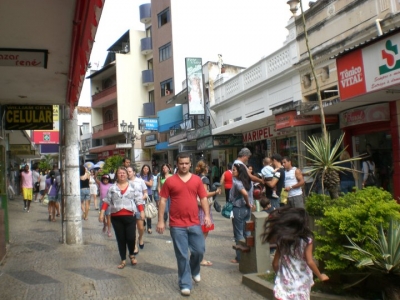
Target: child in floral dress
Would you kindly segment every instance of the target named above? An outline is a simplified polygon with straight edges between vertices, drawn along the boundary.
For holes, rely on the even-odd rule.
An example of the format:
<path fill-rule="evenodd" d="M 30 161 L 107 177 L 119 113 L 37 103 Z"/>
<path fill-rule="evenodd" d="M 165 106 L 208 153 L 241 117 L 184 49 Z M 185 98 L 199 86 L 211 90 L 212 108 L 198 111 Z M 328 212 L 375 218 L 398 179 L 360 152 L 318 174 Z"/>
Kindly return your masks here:
<path fill-rule="evenodd" d="M 314 283 L 313 278 L 313 273 L 317 276 L 319 280 L 324 281 L 330 279 L 327 275 L 320 273 L 313 259 L 312 252 L 312 239 L 313 235 L 311 231 L 308 227 L 308 215 L 304 208 L 298 208 L 284 207 L 271 212 L 265 224 L 265 232 L 262 236 L 263 242 L 276 243 L 277 247 L 272 265 L 276 275 L 274 290 L 275 299 L 284 300 L 288 299 L 293 300 L 303 300 L 310 299 L 310 294 L 311 288 Z"/>

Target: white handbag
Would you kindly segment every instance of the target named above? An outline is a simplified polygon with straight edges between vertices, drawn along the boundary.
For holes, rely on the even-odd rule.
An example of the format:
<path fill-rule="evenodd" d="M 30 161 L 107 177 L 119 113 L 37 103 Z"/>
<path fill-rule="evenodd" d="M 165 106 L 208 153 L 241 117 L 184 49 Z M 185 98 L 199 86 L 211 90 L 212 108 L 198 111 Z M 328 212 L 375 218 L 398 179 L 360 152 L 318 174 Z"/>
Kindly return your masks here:
<path fill-rule="evenodd" d="M 154 202 L 150 197 L 147 197 L 147 201 L 146 202 L 144 212 L 145 210 L 145 216 L 146 218 L 150 218 L 152 219 L 158 216 L 158 210 L 155 203 Z"/>

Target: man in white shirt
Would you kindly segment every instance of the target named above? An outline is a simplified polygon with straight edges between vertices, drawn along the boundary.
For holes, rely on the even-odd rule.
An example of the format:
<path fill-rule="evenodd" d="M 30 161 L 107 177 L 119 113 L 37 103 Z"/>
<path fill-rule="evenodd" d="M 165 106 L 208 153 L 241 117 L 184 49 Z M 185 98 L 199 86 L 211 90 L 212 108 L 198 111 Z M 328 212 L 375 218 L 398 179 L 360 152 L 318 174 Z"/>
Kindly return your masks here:
<path fill-rule="evenodd" d="M 301 170 L 297 168 L 292 166 L 292 160 L 287 156 L 282 158 L 282 163 L 285 169 L 285 190 L 288 191 L 288 205 L 292 207 L 300 208 L 304 208 L 304 200 L 302 188 L 305 182 L 302 174 Z"/>

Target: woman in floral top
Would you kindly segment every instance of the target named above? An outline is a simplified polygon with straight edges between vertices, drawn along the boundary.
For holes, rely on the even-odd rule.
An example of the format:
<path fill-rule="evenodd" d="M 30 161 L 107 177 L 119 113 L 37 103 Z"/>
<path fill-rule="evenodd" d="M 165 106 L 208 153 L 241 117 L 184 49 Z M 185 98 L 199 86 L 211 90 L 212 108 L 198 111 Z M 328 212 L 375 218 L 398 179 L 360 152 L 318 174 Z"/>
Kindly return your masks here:
<path fill-rule="evenodd" d="M 284 207 L 271 212 L 265 225 L 265 231 L 262 237 L 263 242 L 276 243 L 277 247 L 272 265 L 276 275 L 274 290 L 275 299 L 284 300 L 288 299 L 293 300 L 303 300 L 310 299 L 310 294 L 311 288 L 314 283 L 313 278 L 313 272 L 321 281 L 325 281 L 329 279 L 327 275 L 320 273 L 313 259 L 312 252 L 312 239 L 313 235 L 311 231 L 308 227 L 308 215 L 304 208 L 298 208 Z"/>
<path fill-rule="evenodd" d="M 104 213 L 110 205 L 111 211 L 111 222 L 113 226 L 118 246 L 119 253 L 121 258 L 121 262 L 118 266 L 119 269 L 123 269 L 126 265 L 126 248 L 128 248 L 130 261 L 132 265 L 136 265 L 137 261 L 133 253 L 136 234 L 136 220 L 135 213 L 139 211 L 142 219 L 144 218 L 144 202 L 140 193 L 134 186 L 128 182 L 128 175 L 127 170 L 123 167 L 119 167 L 116 174 L 117 178 L 116 182 L 110 187 L 102 205 L 99 217 L 99 220 L 102 224 L 104 220 Z"/>

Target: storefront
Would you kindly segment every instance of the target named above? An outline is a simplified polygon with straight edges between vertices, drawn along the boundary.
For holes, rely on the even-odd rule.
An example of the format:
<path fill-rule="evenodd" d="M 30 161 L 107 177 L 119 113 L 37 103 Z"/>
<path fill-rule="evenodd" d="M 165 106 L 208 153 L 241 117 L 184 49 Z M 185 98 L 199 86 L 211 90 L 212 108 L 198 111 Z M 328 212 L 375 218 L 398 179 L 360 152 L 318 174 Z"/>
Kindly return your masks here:
<path fill-rule="evenodd" d="M 395 54 L 400 46 L 400 33 L 396 31 L 382 36 L 368 43 L 364 43 L 362 47 L 353 49 L 342 54 L 336 61 L 339 79 L 339 89 L 341 101 L 347 104 L 356 104 L 352 108 L 340 113 L 340 125 L 346 133 L 345 142 L 353 155 L 369 152 L 376 164 L 376 175 L 378 179 L 378 185 L 391 192 L 396 200 L 400 200 L 400 149 L 399 142 L 400 104 L 399 87 L 400 77 L 399 67 L 400 59 Z"/>
<path fill-rule="evenodd" d="M 354 108 L 340 113 L 340 126 L 345 133 L 346 139 L 345 143 L 348 145 L 349 153 L 353 156 L 365 155 L 367 153 L 371 154 L 376 168 L 375 172 L 378 180 L 378 186 L 393 193 L 393 180 L 392 176 L 393 170 L 392 147 L 392 138 L 390 116 L 390 103 L 380 103 Z M 361 162 L 357 161 L 356 166 L 357 170 L 362 170 Z M 361 186 L 362 176 L 359 176 L 359 186 Z"/>

